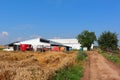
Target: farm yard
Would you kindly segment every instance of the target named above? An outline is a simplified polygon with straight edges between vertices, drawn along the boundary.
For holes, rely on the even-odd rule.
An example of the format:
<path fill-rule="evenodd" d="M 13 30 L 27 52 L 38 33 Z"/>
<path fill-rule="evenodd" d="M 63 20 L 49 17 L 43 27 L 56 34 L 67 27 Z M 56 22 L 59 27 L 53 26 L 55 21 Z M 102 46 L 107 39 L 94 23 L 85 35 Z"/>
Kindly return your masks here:
<path fill-rule="evenodd" d="M 0 0 L 0 58 L 0 80 L 120 80 L 120 26 L 120 0 Z"/>

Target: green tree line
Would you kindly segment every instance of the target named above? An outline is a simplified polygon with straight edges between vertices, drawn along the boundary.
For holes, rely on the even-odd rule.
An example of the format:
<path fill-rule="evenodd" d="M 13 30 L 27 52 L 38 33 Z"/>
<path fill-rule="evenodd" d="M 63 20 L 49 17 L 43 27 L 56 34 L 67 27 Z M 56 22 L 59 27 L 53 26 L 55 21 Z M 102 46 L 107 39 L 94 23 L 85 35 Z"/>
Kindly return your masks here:
<path fill-rule="evenodd" d="M 87 47 L 89 51 L 91 47 L 91 44 L 94 44 L 95 41 L 97 41 L 99 48 L 103 50 L 104 51 L 111 51 L 119 49 L 118 48 L 118 43 L 119 39 L 118 41 L 118 35 L 115 33 L 108 31 L 101 32 L 103 33 L 100 35 L 100 38 L 99 36 L 97 40 L 95 33 L 96 32 L 91 32 L 87 30 L 84 31 L 79 34 L 78 34 L 77 38 L 79 43 L 80 43 L 82 47 Z"/>

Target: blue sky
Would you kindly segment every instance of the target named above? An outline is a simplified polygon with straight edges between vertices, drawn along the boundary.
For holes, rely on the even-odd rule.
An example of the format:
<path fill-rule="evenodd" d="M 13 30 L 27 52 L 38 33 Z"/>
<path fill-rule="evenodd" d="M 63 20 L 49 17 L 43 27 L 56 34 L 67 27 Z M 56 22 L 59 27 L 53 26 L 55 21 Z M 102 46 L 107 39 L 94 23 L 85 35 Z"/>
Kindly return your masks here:
<path fill-rule="evenodd" d="M 61 38 L 74 38 L 80 33 L 84 30 L 94 31 L 96 33 L 97 37 L 104 31 L 108 31 L 115 32 L 118 34 L 120 34 L 120 0 L 0 0 L 0 44 L 4 44 L 18 40 L 23 40 L 31 38 L 39 37 L 50 38 L 58 37 Z M 118 35 L 118 36 L 120 40 L 120 35 Z"/>

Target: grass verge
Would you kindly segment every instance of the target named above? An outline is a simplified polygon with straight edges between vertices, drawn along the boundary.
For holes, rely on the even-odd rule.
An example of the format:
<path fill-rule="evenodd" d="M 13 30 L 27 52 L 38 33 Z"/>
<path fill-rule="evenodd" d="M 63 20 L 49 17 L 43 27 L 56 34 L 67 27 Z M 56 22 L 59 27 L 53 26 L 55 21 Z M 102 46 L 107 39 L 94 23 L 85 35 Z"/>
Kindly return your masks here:
<path fill-rule="evenodd" d="M 53 76 L 52 80 L 80 80 L 80 77 L 84 76 L 83 75 L 83 70 L 82 66 L 78 65 L 72 65 L 74 66 L 64 68 L 64 69 L 59 70 L 55 76 Z"/>
<path fill-rule="evenodd" d="M 4 50 L 2 49 L 4 48 L 0 48 L 0 51 Z"/>
<path fill-rule="evenodd" d="M 77 54 L 77 62 L 80 62 L 86 59 L 87 55 L 86 52 L 82 51 L 79 51 Z"/>
<path fill-rule="evenodd" d="M 83 67 L 80 63 L 84 60 L 86 59 L 87 55 L 85 52 L 79 51 L 77 54 L 76 63 L 71 66 L 63 68 L 64 69 L 61 69 L 58 71 L 56 73 L 52 78 L 51 80 L 81 80 L 79 79 L 83 77 Z"/>
<path fill-rule="evenodd" d="M 101 50 L 99 50 L 99 54 L 100 53 L 109 60 L 116 64 L 120 66 L 120 57 L 116 54 L 112 54 L 105 52 Z"/>

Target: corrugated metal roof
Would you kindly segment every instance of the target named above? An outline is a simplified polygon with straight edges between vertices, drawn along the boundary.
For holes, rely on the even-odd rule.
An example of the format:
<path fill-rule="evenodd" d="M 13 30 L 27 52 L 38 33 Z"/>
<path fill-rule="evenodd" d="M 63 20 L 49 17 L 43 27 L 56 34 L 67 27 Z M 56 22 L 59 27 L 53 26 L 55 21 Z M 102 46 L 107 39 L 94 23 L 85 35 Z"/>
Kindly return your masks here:
<path fill-rule="evenodd" d="M 35 38 L 37 39 L 33 39 L 20 42 L 20 44 L 25 44 L 38 45 L 51 45 L 48 43 L 40 42 L 40 38 Z"/>
<path fill-rule="evenodd" d="M 76 39 L 50 39 L 48 40 L 52 41 L 64 44 L 66 43 L 70 43 L 69 44 L 73 43 L 76 44 L 74 43 L 78 44 L 78 40 Z"/>

